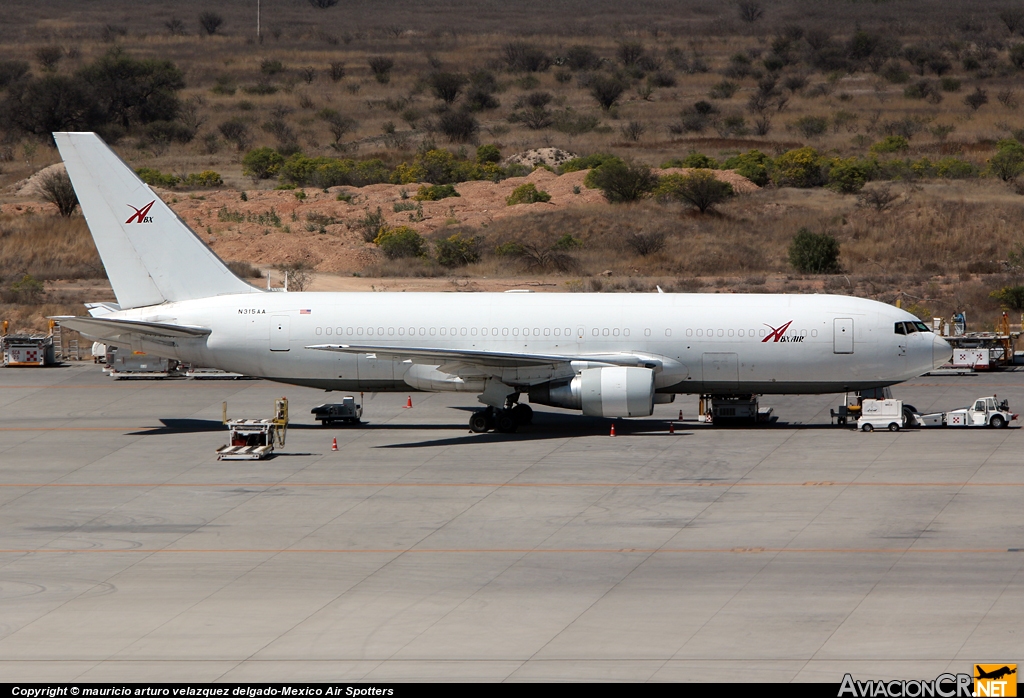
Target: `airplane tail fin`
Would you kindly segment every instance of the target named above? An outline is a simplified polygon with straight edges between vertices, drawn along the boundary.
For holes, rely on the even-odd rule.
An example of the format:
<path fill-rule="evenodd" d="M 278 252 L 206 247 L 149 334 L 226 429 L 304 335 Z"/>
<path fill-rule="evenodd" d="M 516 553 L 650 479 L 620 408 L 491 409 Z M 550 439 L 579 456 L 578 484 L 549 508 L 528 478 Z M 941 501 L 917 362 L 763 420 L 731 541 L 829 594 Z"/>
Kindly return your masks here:
<path fill-rule="evenodd" d="M 83 212 L 121 309 L 228 294 L 261 292 L 234 275 L 227 267 L 163 201 L 94 133 L 54 133 L 54 137 L 79 200 Z"/>

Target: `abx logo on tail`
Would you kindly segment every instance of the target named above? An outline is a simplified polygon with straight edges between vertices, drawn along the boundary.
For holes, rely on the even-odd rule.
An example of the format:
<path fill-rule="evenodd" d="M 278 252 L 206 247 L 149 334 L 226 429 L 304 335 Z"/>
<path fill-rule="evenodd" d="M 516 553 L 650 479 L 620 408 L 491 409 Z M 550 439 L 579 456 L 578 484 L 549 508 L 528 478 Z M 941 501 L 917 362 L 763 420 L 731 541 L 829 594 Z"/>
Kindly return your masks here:
<path fill-rule="evenodd" d="M 155 199 L 141 208 L 136 208 L 130 204 L 126 204 L 136 212 L 125 221 L 125 224 L 138 223 L 152 223 L 154 218 L 148 215 L 150 210 L 155 202 Z"/>

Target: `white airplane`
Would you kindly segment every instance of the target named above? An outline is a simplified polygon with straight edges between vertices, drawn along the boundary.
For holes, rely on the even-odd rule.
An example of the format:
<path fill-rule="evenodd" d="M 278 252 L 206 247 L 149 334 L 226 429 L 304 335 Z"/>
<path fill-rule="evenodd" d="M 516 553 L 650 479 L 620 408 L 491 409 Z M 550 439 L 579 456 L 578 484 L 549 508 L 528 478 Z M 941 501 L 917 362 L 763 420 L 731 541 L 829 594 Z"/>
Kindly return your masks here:
<path fill-rule="evenodd" d="M 531 408 L 518 399 L 604 417 L 650 416 L 656 403 L 671 402 L 676 394 L 731 396 L 765 394 L 819 394 L 880 388 L 911 379 L 948 362 L 952 347 L 909 312 L 871 300 L 833 295 L 437 293 L 348 293 L 270 292 L 242 282 L 106 144 L 94 133 L 55 133 L 55 138 L 117 299 L 117 304 L 91 304 L 90 317 L 64 318 L 61 323 L 93 340 L 190 363 L 297 385 L 344 391 L 449 391 L 475 393 L 486 407 L 471 416 L 472 431 L 511 431 L 531 419 Z"/>

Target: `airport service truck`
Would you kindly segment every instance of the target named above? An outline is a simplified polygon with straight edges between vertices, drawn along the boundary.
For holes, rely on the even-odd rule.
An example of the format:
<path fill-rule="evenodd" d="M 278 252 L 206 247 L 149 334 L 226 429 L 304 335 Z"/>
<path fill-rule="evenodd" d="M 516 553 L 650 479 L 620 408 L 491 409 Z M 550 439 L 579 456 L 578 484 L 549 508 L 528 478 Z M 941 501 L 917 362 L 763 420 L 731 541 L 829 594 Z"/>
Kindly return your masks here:
<path fill-rule="evenodd" d="M 906 419 L 902 401 L 891 399 L 876 400 L 866 399 L 862 401 L 861 415 L 857 421 L 857 429 L 870 432 L 877 428 L 897 431 L 907 425 L 923 427 L 989 427 L 998 428 L 1007 427 L 1011 421 L 1017 420 L 1018 415 L 1010 411 L 1007 399 L 1000 401 L 996 395 L 977 398 L 972 405 L 950 411 L 925 414 L 914 414 L 913 423 Z"/>

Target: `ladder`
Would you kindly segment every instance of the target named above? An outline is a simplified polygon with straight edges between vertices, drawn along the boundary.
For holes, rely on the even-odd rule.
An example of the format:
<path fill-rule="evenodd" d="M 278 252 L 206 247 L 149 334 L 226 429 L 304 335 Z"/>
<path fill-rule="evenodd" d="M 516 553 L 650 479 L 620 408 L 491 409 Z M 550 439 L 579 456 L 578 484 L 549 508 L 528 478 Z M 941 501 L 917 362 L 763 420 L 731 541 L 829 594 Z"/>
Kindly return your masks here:
<path fill-rule="evenodd" d="M 51 320 L 51 325 L 50 329 L 54 351 L 54 359 L 57 361 L 63 360 L 64 356 L 62 336 L 62 330 L 59 321 Z"/>

